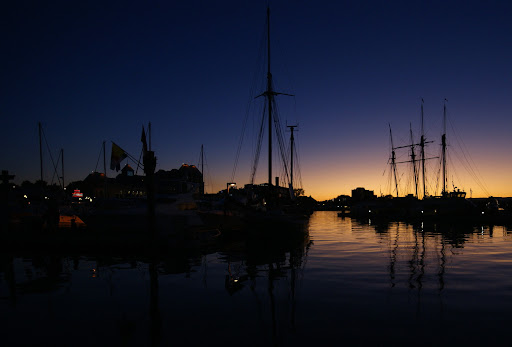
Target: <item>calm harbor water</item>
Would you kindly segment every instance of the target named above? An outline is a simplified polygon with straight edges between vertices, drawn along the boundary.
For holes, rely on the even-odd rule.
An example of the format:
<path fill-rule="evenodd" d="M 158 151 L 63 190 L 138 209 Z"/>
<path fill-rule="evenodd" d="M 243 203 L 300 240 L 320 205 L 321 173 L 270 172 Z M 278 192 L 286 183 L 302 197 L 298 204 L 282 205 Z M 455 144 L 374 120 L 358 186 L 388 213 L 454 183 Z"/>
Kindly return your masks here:
<path fill-rule="evenodd" d="M 401 223 L 380 224 L 338 217 L 336 212 L 318 212 L 310 218 L 309 233 L 303 239 L 278 243 L 230 242 L 208 252 L 196 252 L 153 257 L 99 256 L 87 254 L 46 254 L 43 249 L 39 254 L 0 254 L 0 344 L 7 346 L 20 345 L 81 346 L 89 345 L 130 346 L 161 345 L 434 345 L 507 345 L 509 340 L 509 317 L 512 312 L 512 230 L 504 226 L 412 225 Z"/>

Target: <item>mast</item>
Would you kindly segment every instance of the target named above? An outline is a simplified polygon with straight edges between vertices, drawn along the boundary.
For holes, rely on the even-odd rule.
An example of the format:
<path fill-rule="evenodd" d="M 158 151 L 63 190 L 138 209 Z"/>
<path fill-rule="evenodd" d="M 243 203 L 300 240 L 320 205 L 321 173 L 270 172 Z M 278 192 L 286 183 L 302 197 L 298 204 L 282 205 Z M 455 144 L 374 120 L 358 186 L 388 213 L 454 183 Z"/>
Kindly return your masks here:
<path fill-rule="evenodd" d="M 399 197 L 398 188 L 397 176 L 396 169 L 396 159 L 395 150 L 393 142 L 392 133 L 391 128 L 389 123 L 388 122 L 390 134 L 390 138 L 392 151 L 391 163 L 393 171 L 395 183 L 396 193 L 397 198 Z"/>
<path fill-rule="evenodd" d="M 424 119 L 423 100 L 422 98 L 421 109 L 421 137 L 420 142 L 421 154 L 422 174 L 423 195 L 423 199 L 427 196 L 426 193 L 426 187 L 425 166 L 425 150 L 424 152 L 425 147 L 424 126 Z"/>
<path fill-rule="evenodd" d="M 148 129 L 149 145 L 149 151 L 151 151 L 151 122 L 150 121 L 148 125 Z"/>
<path fill-rule="evenodd" d="M 298 125 L 294 125 L 292 126 L 288 126 L 288 129 L 289 127 L 291 132 L 290 143 L 291 158 L 290 163 L 290 188 L 292 196 L 292 198 L 294 197 L 293 182 L 293 165 L 294 151 L 293 153 L 294 145 L 294 130 L 297 126 Z"/>
<path fill-rule="evenodd" d="M 107 198 L 108 196 L 107 191 L 108 193 L 107 180 L 106 159 L 106 148 L 105 150 L 106 144 L 104 140 L 103 142 L 103 157 L 104 175 L 104 198 Z"/>
<path fill-rule="evenodd" d="M 446 168 L 446 104 L 447 100 L 445 97 L 444 101 L 443 116 L 443 125 L 442 146 L 442 166 L 443 182 L 442 195 L 444 196 L 446 193 L 446 173 L 447 175 Z"/>
<path fill-rule="evenodd" d="M 204 156 L 203 143 L 201 146 L 201 172 L 202 180 L 201 191 L 201 195 L 204 195 L 204 186 L 205 188 L 204 181 Z"/>
<path fill-rule="evenodd" d="M 41 122 L 38 123 L 39 135 L 39 144 L 40 162 L 40 176 L 41 184 L 42 186 L 43 178 L 43 165 L 42 146 L 42 129 Z"/>
<path fill-rule="evenodd" d="M 105 141 L 103 141 L 103 162 L 105 178 L 107 176 L 106 165 L 106 158 L 105 151 L 106 153 L 105 146 Z"/>
<path fill-rule="evenodd" d="M 268 100 L 268 181 L 269 187 L 272 186 L 272 100 L 273 96 L 272 87 L 272 82 L 270 52 L 270 10 L 267 6 L 267 61 L 268 65 L 267 74 L 267 89 L 266 93 Z"/>
<path fill-rule="evenodd" d="M 416 168 L 416 164 L 415 145 L 413 139 L 412 126 L 410 123 L 410 128 L 411 148 L 411 159 L 413 167 L 413 171 L 415 187 L 415 194 L 417 198 L 418 196 L 418 176 Z"/>
<path fill-rule="evenodd" d="M 272 124 L 275 118 L 273 114 L 273 110 L 274 98 L 277 95 L 281 95 L 294 96 L 291 94 L 283 93 L 274 91 L 272 82 L 271 65 L 271 57 L 270 53 L 271 49 L 270 40 L 270 10 L 267 6 L 267 86 L 266 90 L 257 97 L 264 96 L 267 98 L 268 116 L 268 184 L 270 188 L 272 185 L 272 131 L 273 127 Z M 277 122 L 276 125 L 276 131 L 279 141 L 281 141 L 280 134 L 277 127 Z"/>
<path fill-rule="evenodd" d="M 65 150 L 61 149 L 61 159 L 62 175 L 62 184 L 63 190 L 65 189 L 64 174 L 64 151 Z"/>

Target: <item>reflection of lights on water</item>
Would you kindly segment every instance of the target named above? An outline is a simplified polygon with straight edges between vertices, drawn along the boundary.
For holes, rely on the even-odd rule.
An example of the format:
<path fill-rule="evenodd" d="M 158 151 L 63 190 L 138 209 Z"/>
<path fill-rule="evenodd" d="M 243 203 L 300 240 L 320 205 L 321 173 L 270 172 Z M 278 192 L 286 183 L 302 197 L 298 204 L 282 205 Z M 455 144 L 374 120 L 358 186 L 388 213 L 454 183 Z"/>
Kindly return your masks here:
<path fill-rule="evenodd" d="M 97 278 L 98 276 L 98 274 L 97 269 L 93 269 L 91 270 L 92 276 L 90 277 L 94 278 Z"/>
<path fill-rule="evenodd" d="M 371 225 L 371 219 L 369 219 L 369 225 Z"/>

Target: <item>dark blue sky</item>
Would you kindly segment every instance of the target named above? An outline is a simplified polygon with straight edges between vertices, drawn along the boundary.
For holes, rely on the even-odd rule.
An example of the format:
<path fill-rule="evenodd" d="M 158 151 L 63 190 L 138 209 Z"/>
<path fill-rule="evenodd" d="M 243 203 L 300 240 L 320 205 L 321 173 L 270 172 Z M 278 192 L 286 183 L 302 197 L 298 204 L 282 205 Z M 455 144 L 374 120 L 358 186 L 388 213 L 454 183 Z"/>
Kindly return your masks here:
<path fill-rule="evenodd" d="M 16 174 L 16 182 L 39 179 L 39 159 L 37 122 L 41 121 L 54 157 L 64 148 L 67 181 L 82 179 L 95 168 L 102 141 L 113 141 L 132 154 L 139 155 L 141 126 L 151 121 L 153 126 L 152 143 L 158 159 L 157 169 L 178 168 L 182 163 L 197 164 L 201 145 L 205 145 L 208 191 L 220 190 L 230 181 L 237 147 L 254 77 L 257 72 L 265 26 L 266 1 L 52 2 L 21 1 L 2 5 L 0 13 L 2 30 L 0 109 L 3 122 L 1 168 Z M 301 125 L 297 137 L 301 158 L 302 184 L 307 194 L 319 199 L 331 198 L 360 186 L 387 194 L 387 172 L 383 175 L 389 155 L 388 122 L 392 124 L 396 144 L 407 144 L 410 122 L 418 139 L 421 97 L 425 100 L 425 126 L 427 138 L 436 142 L 429 147 L 432 157 L 438 153 L 442 123 L 443 99 L 448 98 L 449 117 L 456 132 L 452 137 L 448 128 L 451 153 L 462 143 L 486 187 L 474 183 L 454 155 L 450 180 L 475 195 L 512 195 L 510 176 L 512 168 L 512 114 L 512 5 L 505 1 L 273 1 L 271 7 L 273 76 L 278 91 L 295 94 L 293 98 L 280 97 L 282 121 Z M 240 186 L 248 182 L 253 130 L 248 130 L 235 180 Z M 51 162 L 45 148 L 45 180 L 52 180 Z M 265 82 L 263 73 L 254 92 L 259 95 Z M 266 181 L 266 171 L 262 165 L 260 181 Z M 406 185 L 407 175 L 403 170 L 402 181 Z"/>

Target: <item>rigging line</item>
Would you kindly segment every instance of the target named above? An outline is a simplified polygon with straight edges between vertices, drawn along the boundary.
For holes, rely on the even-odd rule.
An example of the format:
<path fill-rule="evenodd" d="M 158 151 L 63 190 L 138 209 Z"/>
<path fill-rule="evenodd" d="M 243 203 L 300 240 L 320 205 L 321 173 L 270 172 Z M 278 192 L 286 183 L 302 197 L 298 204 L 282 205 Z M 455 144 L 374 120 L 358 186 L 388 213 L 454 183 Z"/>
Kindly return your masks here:
<path fill-rule="evenodd" d="M 100 150 L 97 161 L 94 172 L 97 172 L 97 168 L 99 163 L 99 161 L 102 155 L 103 151 L 103 144 L 100 149 Z"/>
<path fill-rule="evenodd" d="M 299 188 L 302 188 L 302 183 L 301 168 L 300 161 L 297 148 L 296 149 L 295 143 L 297 142 L 294 142 L 294 159 L 297 164 L 295 165 L 296 167 L 296 174 Z"/>
<path fill-rule="evenodd" d="M 136 176 L 138 172 L 139 167 L 140 168 L 142 169 L 142 167 L 141 162 L 140 164 L 143 154 L 143 149 L 141 149 L 141 152 L 138 160 L 137 163 L 135 174 Z"/>
<path fill-rule="evenodd" d="M 452 169 L 455 167 L 454 163 L 452 159 L 452 156 L 448 156 L 447 160 L 449 165 L 452 167 L 451 174 L 452 172 L 452 184 L 454 187 L 453 176 L 457 177 L 456 178 L 458 183 L 458 185 L 463 185 L 464 183 L 462 179 L 460 177 L 457 171 L 458 170 Z M 460 163 L 460 160 L 456 157 L 459 161 Z M 463 166 L 465 165 L 463 164 L 462 164 Z"/>
<path fill-rule="evenodd" d="M 486 194 L 490 195 L 488 190 L 486 189 L 486 185 L 480 179 L 480 178 L 484 179 L 478 171 L 478 168 L 472 159 L 462 138 L 455 131 L 453 124 L 449 118 L 448 120 L 449 122 L 458 144 L 462 154 L 468 165 L 469 166 L 465 167 L 468 172 L 479 186 L 483 189 Z M 462 161 L 459 159 L 463 165 Z M 467 152 L 467 157 L 466 155 Z"/>
<path fill-rule="evenodd" d="M 212 181 L 213 182 L 210 172 L 212 171 L 209 169 L 209 165 L 208 162 L 207 157 L 204 152 L 204 149 L 203 151 L 203 155 L 205 163 L 206 170 L 204 170 L 208 173 L 207 176 L 209 184 L 208 185 L 213 187 Z M 205 188 L 205 192 L 206 194 L 206 190 Z"/>
<path fill-rule="evenodd" d="M 253 165 L 250 180 L 251 184 L 254 184 L 254 181 L 256 173 L 260 155 L 261 151 L 261 145 L 263 140 L 264 130 L 265 128 L 266 112 L 264 112 L 262 118 L 261 116 L 261 121 L 259 133 L 257 140 L 257 144 L 255 150 Z M 265 106 L 264 109 L 266 108 Z"/>
<path fill-rule="evenodd" d="M 467 166 L 470 164 L 469 163 L 462 161 L 460 157 L 458 156 L 456 156 L 456 158 L 463 167 L 464 167 L 471 177 L 479 187 L 483 190 L 485 194 L 490 196 L 490 195 L 486 188 L 476 175 L 471 169 L 471 167 Z M 457 178 L 459 179 L 458 175 Z"/>
<path fill-rule="evenodd" d="M 265 46 L 266 34 L 266 23 L 264 23 L 263 29 L 261 32 L 260 42 L 258 52 L 258 58 L 256 62 L 256 66 L 252 80 L 249 90 L 249 98 L 246 105 L 245 113 L 245 117 L 243 122 L 242 131 L 239 139 L 233 168 L 231 178 L 231 182 L 234 182 L 235 177 L 239 161 L 244 139 L 251 108 L 252 108 L 255 91 L 256 87 L 258 88 L 262 87 L 259 85 L 257 86 L 259 80 L 261 84 L 260 76 L 264 75 L 264 64 L 261 62 L 264 61 L 266 45 Z"/>
<path fill-rule="evenodd" d="M 54 174 L 56 174 L 57 172 L 57 167 L 54 160 L 53 161 L 53 156 L 52 156 L 48 142 L 43 128 L 42 130 L 43 138 L 44 138 L 47 148 L 50 158 L 51 159 L 54 170 Z M 60 178 L 57 174 L 59 185 L 60 183 Z"/>
<path fill-rule="evenodd" d="M 284 167 L 286 180 L 289 182 L 288 161 L 286 157 L 285 147 L 284 143 L 282 130 L 279 117 L 277 110 L 277 105 L 274 105 L 275 114 L 274 115 L 274 121 L 275 129 L 278 141 L 280 152 Z"/>
<path fill-rule="evenodd" d="M 53 184 L 55 176 L 57 173 L 55 169 L 53 176 L 52 177 L 51 184 Z M 59 150 L 59 155 L 57 159 L 57 163 L 59 163 L 61 157 L 61 153 Z"/>

